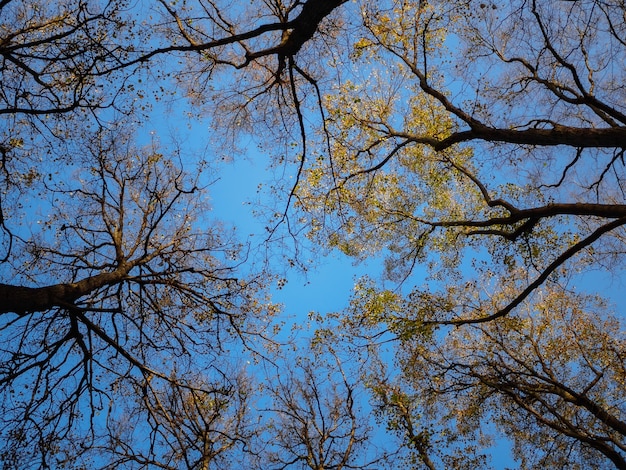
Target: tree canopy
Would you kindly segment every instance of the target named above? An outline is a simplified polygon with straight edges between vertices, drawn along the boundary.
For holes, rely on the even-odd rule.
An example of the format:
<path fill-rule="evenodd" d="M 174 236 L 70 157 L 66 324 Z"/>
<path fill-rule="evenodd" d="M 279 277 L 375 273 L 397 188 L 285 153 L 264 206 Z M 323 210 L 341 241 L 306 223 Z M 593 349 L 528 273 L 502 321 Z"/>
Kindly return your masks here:
<path fill-rule="evenodd" d="M 482 1 L 187 0 L 147 2 L 63 0 L 0 0 L 0 293 L 0 410 L 0 458 L 6 468 L 236 468 L 472 468 L 489 466 L 492 443 L 507 439 L 519 468 L 626 468 L 624 307 L 604 298 L 608 280 L 619 290 L 624 281 L 626 106 L 626 5 L 620 0 L 514 0 L 504 5 Z M 274 281 L 304 268 L 314 280 L 316 263 L 329 255 L 384 262 L 384 271 L 358 280 L 343 311 L 315 313 L 291 338 L 279 333 L 282 317 L 271 297 Z M 231 227 L 210 216 L 209 195 L 224 153 L 233 158 L 264 156 L 275 174 L 256 211 L 266 228 L 261 241 L 243 241 Z M 203 132 L 192 143 L 169 133 L 162 121 L 175 119 Z M 246 367 L 241 360 L 244 351 L 256 367 Z M 145 125 L 160 119 L 157 133 Z"/>

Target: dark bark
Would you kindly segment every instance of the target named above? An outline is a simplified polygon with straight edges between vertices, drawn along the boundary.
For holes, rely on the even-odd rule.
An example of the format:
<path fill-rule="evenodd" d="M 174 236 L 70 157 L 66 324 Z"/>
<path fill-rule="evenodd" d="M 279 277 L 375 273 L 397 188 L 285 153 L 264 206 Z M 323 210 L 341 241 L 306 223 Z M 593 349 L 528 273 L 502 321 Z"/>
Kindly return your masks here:
<path fill-rule="evenodd" d="M 427 324 L 454 325 L 458 326 L 466 324 L 478 324 L 492 321 L 507 315 L 517 307 L 536 289 L 544 283 L 553 272 L 571 258 L 581 251 L 594 243 L 605 234 L 626 224 L 626 217 L 622 217 L 604 225 L 599 227 L 592 233 L 577 243 L 573 245 L 558 256 L 542 271 L 540 275 L 512 300 L 505 306 L 491 315 L 475 318 L 466 318 L 453 320 L 439 321 L 429 321 L 423 323 Z"/>
<path fill-rule="evenodd" d="M 434 145 L 437 150 L 444 149 L 455 143 L 473 140 L 482 140 L 492 142 L 500 142 L 525 145 L 552 146 L 562 145 L 579 148 L 626 148 L 626 128 L 622 127 L 602 128 L 581 128 L 558 126 L 552 129 L 535 129 L 515 130 L 490 128 L 486 126 L 481 126 L 469 131 L 456 133 Z"/>
<path fill-rule="evenodd" d="M 280 44 L 274 47 L 246 55 L 248 61 L 261 57 L 277 54 L 282 61 L 286 57 L 291 57 L 298 53 L 305 43 L 313 37 L 323 19 L 347 0 L 309 0 L 303 6 L 301 11 L 296 18 L 286 23 L 283 27 L 285 31 Z"/>
<path fill-rule="evenodd" d="M 293 30 L 284 39 L 280 47 L 280 53 L 286 56 L 291 56 L 296 54 L 308 40 L 312 38 L 322 20 L 327 16 L 335 9 L 348 0 L 309 0 L 304 4 L 300 14 L 292 21 L 290 26 Z"/>
<path fill-rule="evenodd" d="M 29 313 L 48 310 L 55 307 L 65 307 L 72 306 L 81 297 L 103 286 L 117 284 L 125 278 L 131 266 L 122 266 L 115 271 L 88 277 L 76 282 L 37 287 L 27 287 L 0 283 L 0 314 L 9 313 L 15 313 L 19 315 L 24 315 Z"/>
<path fill-rule="evenodd" d="M 615 148 L 622 149 L 626 148 L 626 127 L 617 124 L 624 122 L 624 116 L 613 108 L 590 96 L 585 97 L 586 103 L 594 109 L 600 109 L 608 116 L 612 117 L 612 127 L 599 128 L 589 127 L 574 127 L 561 125 L 557 123 L 552 124 L 552 128 L 504 128 L 492 127 L 477 119 L 471 112 L 454 104 L 444 92 L 432 86 L 427 78 L 425 71 L 420 70 L 416 64 L 408 58 L 391 50 L 407 65 L 418 79 L 421 89 L 426 93 L 434 98 L 452 115 L 467 125 L 470 129 L 463 131 L 455 132 L 443 139 L 428 137 L 413 136 L 409 134 L 399 134 L 413 142 L 431 146 L 435 150 L 440 151 L 448 148 L 455 144 L 477 140 L 525 145 L 548 146 L 548 147 L 562 145 L 578 148 Z"/>

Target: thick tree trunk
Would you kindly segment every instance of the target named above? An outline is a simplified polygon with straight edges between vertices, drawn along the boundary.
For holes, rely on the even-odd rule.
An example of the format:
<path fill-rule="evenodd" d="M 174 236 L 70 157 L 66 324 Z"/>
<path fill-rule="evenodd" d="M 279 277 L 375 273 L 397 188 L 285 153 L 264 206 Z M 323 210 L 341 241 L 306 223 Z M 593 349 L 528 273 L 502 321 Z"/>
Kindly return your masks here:
<path fill-rule="evenodd" d="M 292 32 L 285 37 L 281 46 L 280 53 L 286 56 L 294 55 L 301 49 L 304 44 L 312 38 L 323 19 L 327 16 L 335 9 L 348 0 L 308 0 L 303 6 L 301 12 L 292 22 Z"/>
<path fill-rule="evenodd" d="M 114 271 L 88 277 L 76 282 L 38 287 L 27 287 L 0 283 L 0 314 L 7 313 L 15 313 L 19 315 L 24 315 L 28 313 L 48 310 L 55 307 L 72 306 L 79 298 L 103 286 L 117 284 L 126 278 L 128 272 L 132 266 L 128 264 L 123 264 Z"/>
<path fill-rule="evenodd" d="M 529 129 L 521 130 L 492 128 L 480 125 L 471 130 L 457 132 L 442 140 L 438 140 L 430 137 L 423 138 L 418 136 L 405 135 L 412 141 L 429 145 L 438 151 L 446 149 L 457 143 L 467 142 L 475 140 L 481 140 L 489 142 L 500 142 L 525 145 L 552 146 L 562 145 L 577 148 L 612 148 L 621 149 L 626 148 L 626 127 L 600 128 L 580 128 L 560 126 L 553 129 Z"/>
<path fill-rule="evenodd" d="M 56 285 L 37 288 L 19 286 L 4 284 L 0 284 L 0 313 L 11 313 L 24 314 L 31 312 L 46 310 L 55 305 L 58 305 L 58 299 L 63 298 L 62 289 L 63 285 Z"/>
<path fill-rule="evenodd" d="M 303 46 L 303 45 L 313 37 L 323 19 L 348 0 L 308 0 L 303 6 L 297 17 L 283 24 L 284 30 L 280 44 L 274 47 L 252 53 L 246 55 L 248 61 L 261 57 L 276 54 L 281 58 L 294 56 Z"/>
<path fill-rule="evenodd" d="M 626 148 L 626 127 L 600 128 L 582 128 L 559 126 L 552 129 L 534 129 L 518 130 L 481 128 L 474 131 L 477 137 L 492 142 L 496 141 L 531 145 L 550 146 L 563 145 L 580 148 Z"/>

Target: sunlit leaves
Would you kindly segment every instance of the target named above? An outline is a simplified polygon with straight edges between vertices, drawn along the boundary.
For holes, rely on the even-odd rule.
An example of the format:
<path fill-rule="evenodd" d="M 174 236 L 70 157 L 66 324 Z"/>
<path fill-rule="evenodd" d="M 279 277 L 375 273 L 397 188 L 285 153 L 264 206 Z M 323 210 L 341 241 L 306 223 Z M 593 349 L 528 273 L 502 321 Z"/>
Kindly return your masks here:
<path fill-rule="evenodd" d="M 598 300 L 571 292 L 578 275 L 593 267 L 617 272 L 624 253 L 624 50 L 623 3 L 590 0 L 571 2 L 514 1 L 504 5 L 480 1 L 256 1 L 238 4 L 208 0 L 144 2 L 1 1 L 0 50 L 1 56 L 0 113 L 8 115 L 0 137 L 2 260 L 3 340 L 0 386 L 4 416 L 5 460 L 16 466 L 31 459 L 41 466 L 70 465 L 86 451 L 117 457 L 117 464 L 207 467 L 234 448 L 286 467 L 297 461 L 310 467 L 352 465 L 355 448 L 367 442 L 353 396 L 366 380 L 377 415 L 398 439 L 396 446 L 409 465 L 450 468 L 482 468 L 493 425 L 511 436 L 522 467 L 586 466 L 604 457 L 619 467 L 623 464 L 623 340 L 619 324 Z M 274 172 L 267 228 L 270 242 L 288 235 L 296 248 L 285 257 L 290 268 L 302 264 L 304 248 L 336 249 L 357 260 L 384 256 L 385 284 L 365 278 L 358 281 L 348 308 L 315 334 L 310 350 L 315 360 L 301 360 L 260 391 L 271 391 L 273 416 L 250 431 L 248 396 L 255 390 L 238 371 L 225 366 L 230 354 L 250 347 L 249 340 L 281 328 L 272 321 L 279 309 L 265 294 L 274 281 L 281 290 L 289 278 L 249 273 L 247 247 L 236 241 L 232 232 L 207 217 L 205 162 L 121 128 L 141 122 L 164 97 L 184 98 L 186 119 L 208 117 L 220 136 L 208 142 L 209 154 L 238 155 L 253 147 L 269 156 Z M 337 352 L 342 346 L 372 368 L 344 367 Z M 147 430 L 149 445 L 136 447 L 127 443 Z M 260 431 L 267 453 L 251 448 Z M 267 352 L 276 353 L 283 346 L 270 340 Z M 128 408 L 113 409 L 120 396 Z"/>
<path fill-rule="evenodd" d="M 475 216 L 478 195 L 474 186 L 463 174 L 455 170 L 454 165 L 467 165 L 472 152 L 467 149 L 459 149 L 439 154 L 423 146 L 415 145 L 394 134 L 394 126 L 409 126 L 414 131 L 434 139 L 447 135 L 452 124 L 433 101 L 415 90 L 401 79 L 392 78 L 391 88 L 387 85 L 389 76 L 373 76 L 365 86 L 356 86 L 349 82 L 328 98 L 328 128 L 333 135 L 331 160 L 319 158 L 306 170 L 306 185 L 300 189 L 299 198 L 301 205 L 321 218 L 329 212 L 337 216 L 334 221 L 326 215 L 328 222 L 333 230 L 329 238 L 330 244 L 353 256 L 360 257 L 385 248 L 401 257 L 420 257 L 428 241 L 445 246 L 450 240 L 437 240 L 429 221 Z M 403 121 L 392 123 L 399 116 L 403 116 Z"/>
<path fill-rule="evenodd" d="M 584 467 L 602 459 L 619 467 L 624 458 L 621 449 L 624 444 L 624 414 L 622 394 L 626 371 L 623 366 L 625 342 L 618 318 L 613 316 L 600 299 L 555 289 L 541 291 L 517 314 L 482 325 L 442 330 L 432 336 L 417 335 L 408 327 L 405 334 L 399 333 L 396 352 L 401 372 L 397 376 L 390 372 L 378 371 L 370 376 L 371 386 L 379 411 L 391 428 L 402 435 L 403 442 L 424 457 L 437 459 L 442 447 L 435 443 L 451 432 L 457 443 L 450 442 L 448 449 L 470 445 L 468 456 L 474 452 L 471 442 L 482 433 L 489 433 L 487 423 L 491 423 L 492 432 L 503 433 L 514 443 L 514 453 L 523 467 L 572 465 Z M 415 440 L 425 431 L 433 435 L 433 442 L 420 440 L 422 447 L 415 447 Z M 419 318 L 412 321 L 419 326 Z M 391 314 L 390 329 L 394 322 Z"/>

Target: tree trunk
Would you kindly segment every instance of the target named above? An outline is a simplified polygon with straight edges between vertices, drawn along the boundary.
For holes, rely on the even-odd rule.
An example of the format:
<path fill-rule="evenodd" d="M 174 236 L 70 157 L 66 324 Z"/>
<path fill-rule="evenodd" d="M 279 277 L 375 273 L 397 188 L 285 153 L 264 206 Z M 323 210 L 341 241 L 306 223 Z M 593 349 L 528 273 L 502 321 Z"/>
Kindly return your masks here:
<path fill-rule="evenodd" d="M 132 265 L 128 264 L 122 264 L 115 271 L 103 273 L 85 278 L 77 282 L 37 287 L 27 287 L 0 283 L 0 314 L 7 313 L 15 313 L 19 315 L 40 311 L 48 310 L 55 307 L 70 306 L 79 298 L 103 286 L 116 284 L 125 279 Z"/>

